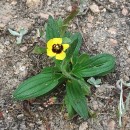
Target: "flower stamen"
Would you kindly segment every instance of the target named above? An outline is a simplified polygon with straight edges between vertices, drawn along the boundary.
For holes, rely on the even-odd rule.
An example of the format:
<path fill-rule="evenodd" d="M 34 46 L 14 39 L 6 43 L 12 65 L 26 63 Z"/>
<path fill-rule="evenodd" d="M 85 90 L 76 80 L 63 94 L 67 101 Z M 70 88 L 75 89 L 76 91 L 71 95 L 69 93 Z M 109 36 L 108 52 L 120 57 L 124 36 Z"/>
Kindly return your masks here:
<path fill-rule="evenodd" d="M 57 54 L 60 54 L 63 50 L 63 45 L 61 44 L 54 44 L 52 47 L 52 51 Z"/>

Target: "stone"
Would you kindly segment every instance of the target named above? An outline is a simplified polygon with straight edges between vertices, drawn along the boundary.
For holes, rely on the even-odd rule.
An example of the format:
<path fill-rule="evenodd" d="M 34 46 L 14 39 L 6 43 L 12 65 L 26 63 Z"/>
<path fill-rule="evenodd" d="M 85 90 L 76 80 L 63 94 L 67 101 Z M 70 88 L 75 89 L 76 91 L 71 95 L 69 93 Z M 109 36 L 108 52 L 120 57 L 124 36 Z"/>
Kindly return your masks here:
<path fill-rule="evenodd" d="M 111 38 L 110 40 L 110 44 L 113 46 L 117 46 L 117 42 L 118 44 L 117 40 Z"/>
<path fill-rule="evenodd" d="M 26 52 L 27 50 L 27 46 L 24 46 L 20 48 L 21 53 L 22 52 Z"/>
<path fill-rule="evenodd" d="M 32 128 L 34 128 L 35 123 L 34 125 L 34 123 L 30 123 L 29 126 Z"/>
<path fill-rule="evenodd" d="M 17 2 L 18 1 L 14 0 L 11 2 L 11 5 L 15 6 L 17 3 Z"/>
<path fill-rule="evenodd" d="M 40 130 L 46 130 L 45 125 L 41 125 Z"/>
<path fill-rule="evenodd" d="M 72 10 L 72 6 L 68 6 L 67 9 L 68 12 L 71 12 Z"/>
<path fill-rule="evenodd" d="M 92 23 L 94 18 L 95 17 L 89 14 L 87 19 L 88 21 L 88 22 Z"/>
<path fill-rule="evenodd" d="M 42 125 L 42 120 L 40 120 L 38 121 L 37 122 L 38 125 Z"/>
<path fill-rule="evenodd" d="M 130 53 L 130 46 L 127 46 L 127 49 Z"/>
<path fill-rule="evenodd" d="M 87 23 L 87 27 L 90 28 L 92 28 L 93 27 L 91 23 Z"/>
<path fill-rule="evenodd" d="M 38 106 L 38 110 L 42 111 L 43 109 L 44 108 L 40 106 L 39 108 Z"/>
<path fill-rule="evenodd" d="M 111 34 L 115 35 L 116 33 L 116 29 L 111 27 L 112 28 L 109 28 L 108 32 Z"/>
<path fill-rule="evenodd" d="M 99 106 L 97 101 L 93 101 L 93 108 L 94 110 L 98 110 Z"/>
<path fill-rule="evenodd" d="M 26 4 L 28 7 L 33 9 L 38 7 L 40 5 L 41 1 L 42 0 L 27 0 L 26 3 Z"/>
<path fill-rule="evenodd" d="M 97 6 L 94 2 L 91 6 L 90 4 L 90 10 L 94 13 L 99 13 L 100 11 L 98 5 Z"/>
<path fill-rule="evenodd" d="M 10 41 L 5 41 L 4 43 L 5 45 L 9 45 L 10 43 Z"/>
<path fill-rule="evenodd" d="M 24 71 L 26 70 L 26 66 L 21 66 L 20 65 L 19 70 L 23 72 Z"/>
<path fill-rule="evenodd" d="M 79 130 L 87 130 L 88 126 L 88 123 L 86 122 L 84 122 L 80 125 Z"/>
<path fill-rule="evenodd" d="M 130 63 L 130 58 L 129 58 L 126 60 L 129 65 Z"/>
<path fill-rule="evenodd" d="M 129 77 L 126 75 L 124 75 L 123 78 L 124 81 L 129 81 Z"/>
<path fill-rule="evenodd" d="M 1 43 L 0 45 L 0 53 L 1 55 L 4 51 L 3 52 L 4 48 L 4 47 Z"/>
<path fill-rule="evenodd" d="M 128 15 L 128 10 L 125 8 L 122 9 L 122 13 L 124 16 Z"/>
<path fill-rule="evenodd" d="M 115 130 L 115 128 L 116 122 L 113 120 L 111 120 L 108 124 L 108 129 L 111 130 Z"/>
<path fill-rule="evenodd" d="M 115 0 L 109 0 L 109 2 L 114 3 L 115 3 Z"/>
<path fill-rule="evenodd" d="M 6 25 L 7 24 L 1 23 L 0 24 L 0 29 L 3 29 Z"/>
<path fill-rule="evenodd" d="M 24 115 L 22 114 L 18 114 L 20 115 L 17 115 L 18 120 L 19 119 L 23 119 Z"/>
<path fill-rule="evenodd" d="M 37 15 L 40 16 L 41 18 L 48 19 L 49 18 L 49 14 L 46 14 L 41 12 Z"/>
<path fill-rule="evenodd" d="M 47 3 L 47 5 L 51 5 L 52 1 L 50 0 L 48 0 Z"/>
<path fill-rule="evenodd" d="M 107 11 L 106 8 L 103 8 L 102 12 L 106 12 Z"/>
<path fill-rule="evenodd" d="M 23 19 L 19 19 L 14 22 L 11 27 L 12 28 L 14 28 L 14 30 L 18 31 L 22 28 L 26 29 L 27 30 L 31 29 L 32 25 L 36 22 L 35 21 L 30 19 L 24 18 Z"/>

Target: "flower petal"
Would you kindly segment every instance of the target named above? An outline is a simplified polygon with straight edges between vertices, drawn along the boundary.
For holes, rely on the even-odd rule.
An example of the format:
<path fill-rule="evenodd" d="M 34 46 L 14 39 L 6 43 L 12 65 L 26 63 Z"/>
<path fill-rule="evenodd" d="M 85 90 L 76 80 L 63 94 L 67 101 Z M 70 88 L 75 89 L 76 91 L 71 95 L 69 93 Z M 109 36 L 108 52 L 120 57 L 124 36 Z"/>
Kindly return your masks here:
<path fill-rule="evenodd" d="M 47 55 L 51 57 L 53 57 L 57 54 L 52 51 L 53 50 L 48 49 L 47 50 Z"/>
<path fill-rule="evenodd" d="M 69 44 L 62 44 L 63 46 L 63 51 L 64 51 L 69 48 Z"/>
<path fill-rule="evenodd" d="M 62 38 L 53 38 L 53 43 L 56 44 L 62 44 Z"/>
<path fill-rule="evenodd" d="M 47 47 L 48 49 L 52 49 L 52 47 L 54 44 L 54 43 L 53 39 L 50 39 L 47 43 Z"/>
<path fill-rule="evenodd" d="M 56 59 L 58 60 L 62 60 L 66 57 L 66 53 L 62 51 L 60 54 L 56 54 Z"/>

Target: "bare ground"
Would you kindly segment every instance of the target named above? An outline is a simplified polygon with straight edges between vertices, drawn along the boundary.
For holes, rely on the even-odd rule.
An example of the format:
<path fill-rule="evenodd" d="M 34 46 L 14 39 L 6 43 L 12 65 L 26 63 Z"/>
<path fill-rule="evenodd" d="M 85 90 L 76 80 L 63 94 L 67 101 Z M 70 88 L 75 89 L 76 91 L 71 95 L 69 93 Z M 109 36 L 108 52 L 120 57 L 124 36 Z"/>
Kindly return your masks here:
<path fill-rule="evenodd" d="M 113 54 L 116 58 L 116 68 L 114 72 L 102 78 L 103 83 L 100 88 L 96 89 L 88 102 L 90 109 L 95 112 L 95 116 L 87 120 L 83 120 L 79 117 L 75 117 L 72 121 L 66 118 L 66 112 L 63 108 L 62 102 L 64 93 L 60 90 L 64 90 L 64 86 L 49 95 L 50 96 L 42 97 L 32 101 L 17 102 L 12 99 L 12 93 L 21 82 L 29 77 L 38 73 L 42 68 L 51 64 L 50 59 L 45 55 L 36 55 L 31 52 L 36 44 L 43 46 L 45 45 L 44 39 L 38 40 L 36 36 L 36 28 L 43 28 L 47 20 L 49 14 L 56 18 L 60 16 L 65 18 L 66 14 L 70 12 L 72 7 L 72 2 L 69 0 L 38 0 L 37 2 L 30 0 L 1 0 L 0 3 L 0 129 L 3 130 L 88 130 L 126 130 L 130 130 L 130 113 L 128 112 L 123 118 L 123 127 L 119 129 L 118 122 L 118 111 L 119 95 L 117 91 L 116 84 L 117 80 L 122 78 L 126 81 L 130 81 L 130 4 L 129 0 L 82 0 L 80 6 L 80 13 L 73 21 L 69 28 L 74 32 L 79 31 L 82 33 L 84 44 L 81 50 L 83 52 L 87 52 L 93 55 L 99 53 L 108 53 Z M 17 46 L 15 37 L 11 36 L 8 31 L 8 27 L 18 31 L 21 26 L 28 29 L 28 34 L 24 37 L 23 44 Z M 55 104 L 47 107 L 45 107 L 45 103 L 53 96 L 57 96 L 57 100 Z M 94 2 L 97 6 L 93 9 L 93 4 Z"/>

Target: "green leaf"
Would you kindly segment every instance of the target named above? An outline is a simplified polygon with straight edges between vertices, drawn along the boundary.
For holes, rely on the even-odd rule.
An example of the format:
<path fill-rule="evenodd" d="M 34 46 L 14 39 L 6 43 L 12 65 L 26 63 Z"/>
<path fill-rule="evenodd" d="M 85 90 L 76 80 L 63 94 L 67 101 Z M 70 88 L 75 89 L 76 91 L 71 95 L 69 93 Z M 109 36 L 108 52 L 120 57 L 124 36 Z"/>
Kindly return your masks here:
<path fill-rule="evenodd" d="M 7 30 L 14 36 L 17 36 L 16 41 L 17 44 L 21 44 L 22 43 L 22 39 L 25 34 L 27 34 L 28 31 L 26 29 L 22 28 L 21 28 L 19 32 L 19 33 L 10 29 Z"/>
<path fill-rule="evenodd" d="M 66 37 L 70 38 L 72 36 L 71 32 L 66 31 L 64 35 L 64 37 Z"/>
<path fill-rule="evenodd" d="M 57 19 L 59 20 L 56 20 L 60 33 L 61 35 L 62 32 L 63 20 L 61 17 L 59 18 Z"/>
<path fill-rule="evenodd" d="M 18 31 L 13 31 L 12 29 L 8 29 L 9 32 L 14 36 L 20 36 L 20 33 L 16 32 Z"/>
<path fill-rule="evenodd" d="M 94 76 L 103 75 L 107 74 L 113 70 L 115 66 L 115 59 L 112 55 L 108 54 L 100 54 L 96 56 L 93 56 L 89 58 L 86 57 L 86 60 L 83 61 L 79 63 L 77 61 L 77 64 L 73 66 L 72 73 L 74 75 L 78 77 L 90 77 Z M 80 62 L 80 57 L 79 60 Z"/>
<path fill-rule="evenodd" d="M 77 82 L 73 80 L 69 81 L 68 80 L 66 87 L 67 85 L 67 96 L 70 102 L 70 103 L 74 109 L 81 117 L 85 119 L 88 118 L 88 110 L 86 98 L 84 95 L 84 93 L 82 91 L 81 87 L 78 82 Z"/>
<path fill-rule="evenodd" d="M 90 78 L 86 81 L 90 84 L 94 85 L 96 87 L 100 87 L 101 82 L 102 84 L 101 79 L 96 79 L 96 81 L 94 77 L 92 77 Z"/>
<path fill-rule="evenodd" d="M 60 17 L 57 21 L 58 27 L 61 28 L 63 24 L 63 19 Z"/>
<path fill-rule="evenodd" d="M 80 85 L 82 90 L 84 94 L 85 95 L 89 96 L 91 93 L 90 89 L 90 85 L 83 79 L 79 79 L 77 80 Z"/>
<path fill-rule="evenodd" d="M 71 118 L 75 115 L 75 111 L 70 103 L 70 102 L 67 95 L 65 97 L 65 102 L 68 114 L 69 118 Z"/>
<path fill-rule="evenodd" d="M 56 20 L 54 20 L 52 16 L 49 16 L 49 17 L 46 29 L 46 41 L 47 41 L 53 38 L 59 38 L 60 36 L 60 29 Z"/>
<path fill-rule="evenodd" d="M 59 81 L 63 79 L 61 74 L 55 74 L 51 73 L 47 72 L 49 73 L 41 73 L 35 76 L 30 78 L 25 81 L 20 85 L 19 86 L 15 91 L 13 94 L 13 97 L 18 100 L 20 100 L 31 99 L 45 94 L 50 91 L 58 85 Z"/>
<path fill-rule="evenodd" d="M 78 58 L 78 56 L 74 58 L 72 58 L 72 65 L 74 66 L 76 64 L 82 64 L 82 62 L 89 58 L 89 55 L 87 54 L 81 54 Z M 79 59 L 80 59 L 80 60 L 79 61 Z"/>
<path fill-rule="evenodd" d="M 16 38 L 16 42 L 17 44 L 21 44 L 22 42 L 22 38 L 24 37 L 20 36 Z"/>
<path fill-rule="evenodd" d="M 71 61 L 71 57 L 72 57 L 75 49 L 77 45 L 77 40 L 74 40 L 76 41 L 72 41 L 74 42 L 72 43 L 67 51 L 65 59 L 63 60 L 61 65 L 60 66 L 61 70 L 64 70 L 65 68 L 65 71 L 68 66 L 70 61 Z"/>
<path fill-rule="evenodd" d="M 65 60 L 66 61 L 70 60 L 70 59 L 73 55 L 78 43 L 77 40 L 78 39 L 74 40 L 72 44 L 70 46 L 67 52 Z"/>
<path fill-rule="evenodd" d="M 57 68 L 61 71 L 62 68 L 61 67 L 62 62 L 63 61 L 54 59 L 55 64 L 56 68 Z"/>
<path fill-rule="evenodd" d="M 70 39 L 72 40 L 72 42 L 76 40 L 77 38 L 77 45 L 74 51 L 74 57 L 76 54 L 76 57 L 79 53 L 80 48 L 82 44 L 82 35 L 79 33 L 74 33 L 76 34 L 72 35 Z"/>
<path fill-rule="evenodd" d="M 77 62 L 80 64 L 81 64 L 90 57 L 88 54 L 84 53 L 85 54 L 81 54 L 79 57 L 80 61 Z"/>
<path fill-rule="evenodd" d="M 72 44 L 70 46 L 68 50 L 67 49 L 66 58 L 64 60 L 65 62 L 70 61 L 71 57 L 72 57 L 74 52 L 76 48 L 78 43 L 77 40 L 78 39 L 74 40 Z"/>
<path fill-rule="evenodd" d="M 37 45 L 36 45 L 32 52 L 32 53 L 37 54 L 42 54 L 47 51 L 46 50 L 46 49 Z"/>
<path fill-rule="evenodd" d="M 71 39 L 66 37 L 65 37 L 63 38 L 62 39 L 62 43 L 65 44 L 63 43 L 67 44 L 65 43 L 69 44 L 72 43 Z"/>
<path fill-rule="evenodd" d="M 43 74 L 48 73 L 58 73 L 59 71 L 60 70 L 56 67 L 50 66 L 52 67 L 46 67 L 42 69 L 42 73 L 45 73 Z"/>
<path fill-rule="evenodd" d="M 23 35 L 27 34 L 28 30 L 27 30 L 23 28 L 21 28 L 20 31 L 19 31 L 21 36 L 25 36 Z"/>
<path fill-rule="evenodd" d="M 82 45 L 82 37 L 80 33 L 75 33 L 75 34 L 71 36 L 71 40 L 74 41 L 76 39 L 77 39 L 77 43 L 78 42 L 73 54 L 72 61 L 71 59 L 72 64 L 76 64 L 75 63 L 78 59 L 78 57 L 81 45 Z"/>

